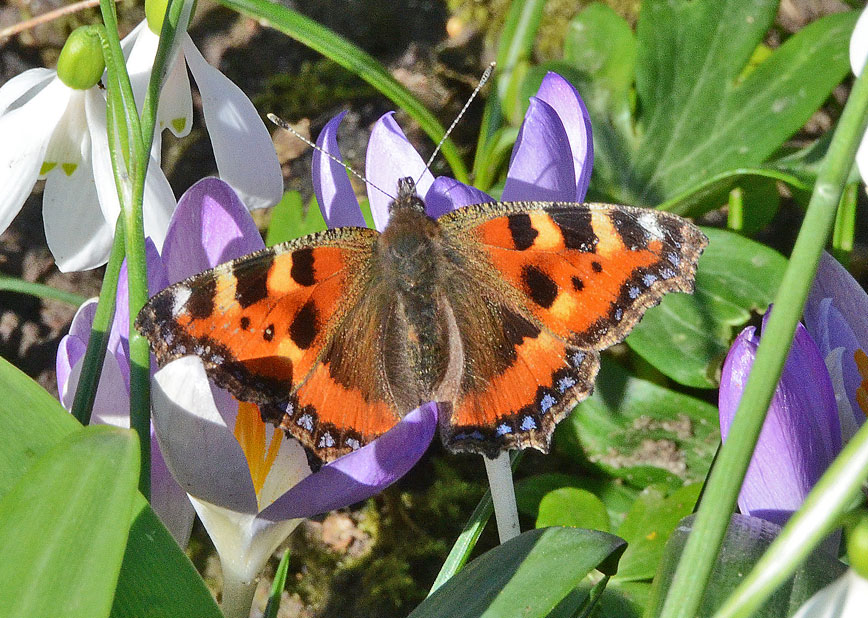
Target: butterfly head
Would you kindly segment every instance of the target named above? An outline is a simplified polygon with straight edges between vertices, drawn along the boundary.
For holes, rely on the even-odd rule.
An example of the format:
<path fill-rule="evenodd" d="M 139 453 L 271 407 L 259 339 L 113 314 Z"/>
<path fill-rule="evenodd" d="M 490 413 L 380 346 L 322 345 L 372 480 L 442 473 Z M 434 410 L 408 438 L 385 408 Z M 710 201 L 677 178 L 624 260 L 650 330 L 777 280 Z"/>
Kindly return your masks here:
<path fill-rule="evenodd" d="M 391 214 L 397 211 L 415 211 L 425 213 L 425 205 L 423 201 L 417 194 L 415 181 L 410 177 L 405 177 L 398 180 L 398 196 L 389 204 L 389 212 Z"/>

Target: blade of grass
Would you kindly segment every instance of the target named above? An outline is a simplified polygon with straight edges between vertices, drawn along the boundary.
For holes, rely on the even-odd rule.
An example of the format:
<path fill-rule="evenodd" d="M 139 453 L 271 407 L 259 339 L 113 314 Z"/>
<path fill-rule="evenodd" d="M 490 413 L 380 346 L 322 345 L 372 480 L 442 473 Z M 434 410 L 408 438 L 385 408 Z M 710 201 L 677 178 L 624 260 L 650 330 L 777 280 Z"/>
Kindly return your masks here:
<path fill-rule="evenodd" d="M 7 291 L 30 295 L 32 296 L 64 302 L 77 307 L 84 303 L 87 299 L 80 295 L 75 293 L 57 289 L 47 285 L 35 282 L 31 282 L 9 276 L 0 276 L 0 291 Z"/>
<path fill-rule="evenodd" d="M 263 0 L 218 0 L 225 6 L 277 30 L 307 46 L 335 62 L 361 78 L 392 101 L 418 123 L 425 133 L 437 144 L 446 131 L 430 111 L 402 85 L 373 57 L 346 39 L 314 21 L 280 4 Z M 450 167 L 455 178 L 464 183 L 468 183 L 468 171 L 455 145 L 450 139 L 443 143 L 442 152 Z"/>
<path fill-rule="evenodd" d="M 779 289 L 728 439 L 721 449 L 715 466 L 710 475 L 703 500 L 698 510 L 695 525 L 682 554 L 661 613 L 662 618 L 689 618 L 696 615 L 718 554 L 746 471 L 786 358 L 824 247 L 833 227 L 839 201 L 868 121 L 868 77 L 863 73 L 855 82 L 822 166 L 786 271 Z"/>
<path fill-rule="evenodd" d="M 263 618 L 277 618 L 282 593 L 285 587 L 286 579 L 288 571 L 290 551 L 286 549 L 283 555 L 276 571 L 265 610 L 263 614 Z"/>

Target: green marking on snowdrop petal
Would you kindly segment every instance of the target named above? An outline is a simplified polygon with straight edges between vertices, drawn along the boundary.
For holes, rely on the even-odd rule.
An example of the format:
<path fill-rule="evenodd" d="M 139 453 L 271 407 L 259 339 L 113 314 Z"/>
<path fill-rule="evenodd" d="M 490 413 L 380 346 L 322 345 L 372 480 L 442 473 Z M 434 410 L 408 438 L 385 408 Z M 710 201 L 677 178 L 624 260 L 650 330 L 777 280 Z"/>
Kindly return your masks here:
<path fill-rule="evenodd" d="M 57 163 L 55 162 L 44 161 L 40 169 L 39 174 L 40 176 L 44 176 L 57 166 Z"/>
<path fill-rule="evenodd" d="M 61 51 L 57 65 L 57 74 L 61 81 L 70 88 L 81 90 L 85 90 L 95 86 L 99 81 L 105 69 L 105 63 L 97 26 L 82 26 L 73 31 L 68 38 Z"/>
<path fill-rule="evenodd" d="M 73 163 L 62 163 L 61 167 L 63 171 L 67 176 L 71 176 L 76 170 L 79 164 Z"/>
<path fill-rule="evenodd" d="M 180 133 L 185 129 L 187 120 L 185 117 L 179 117 L 172 120 L 171 121 L 172 126 L 176 132 Z"/>
<path fill-rule="evenodd" d="M 161 32 L 163 22 L 168 4 L 168 0 L 146 0 L 145 5 L 146 19 L 150 30 L 155 34 L 159 36 Z"/>

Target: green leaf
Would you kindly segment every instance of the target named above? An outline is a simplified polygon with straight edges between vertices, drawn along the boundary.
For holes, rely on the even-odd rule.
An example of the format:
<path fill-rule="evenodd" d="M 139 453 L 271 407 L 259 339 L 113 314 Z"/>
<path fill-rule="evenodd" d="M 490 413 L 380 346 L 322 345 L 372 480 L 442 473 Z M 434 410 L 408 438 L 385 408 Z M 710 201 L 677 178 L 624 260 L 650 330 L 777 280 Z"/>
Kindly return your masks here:
<path fill-rule="evenodd" d="M 734 514 L 727 529 L 720 554 L 715 564 L 699 610 L 696 615 L 710 616 L 734 590 L 773 541 L 781 528 L 762 519 Z M 760 610 L 750 614 L 755 618 L 777 618 L 791 615 L 816 591 L 829 584 L 846 571 L 846 566 L 825 551 L 818 548 L 805 560 L 793 576 L 773 594 Z M 652 595 L 646 607 L 648 615 L 658 615 L 687 537 L 693 527 L 694 515 L 683 519 L 667 542 L 662 560 L 652 588 Z"/>
<path fill-rule="evenodd" d="M 666 542 L 681 519 L 692 512 L 699 497 L 702 485 L 695 483 L 678 489 L 670 493 L 660 487 L 650 487 L 643 491 L 624 521 L 618 529 L 618 534 L 627 541 L 628 546 L 619 564 L 618 572 L 615 577 L 620 581 L 650 580 L 657 570 Z"/>
<path fill-rule="evenodd" d="M 327 227 L 321 212 L 314 198 L 305 208 L 300 192 L 295 191 L 286 191 L 280 202 L 273 208 L 265 241 L 268 247 L 322 230 Z"/>
<path fill-rule="evenodd" d="M 0 275 L 0 291 L 10 291 L 27 294 L 41 298 L 51 299 L 61 301 L 77 307 L 84 303 L 87 299 L 81 295 L 66 291 L 57 289 L 47 285 L 39 283 L 27 281 L 13 277 L 5 276 Z"/>
<path fill-rule="evenodd" d="M 519 512 L 533 518 L 538 516 L 540 503 L 545 495 L 557 489 L 571 487 L 583 489 L 597 496 L 606 506 L 609 521 L 616 524 L 621 522 L 638 495 L 638 490 L 616 479 L 593 477 L 587 474 L 580 476 L 558 473 L 546 473 L 520 479 L 515 482 L 515 494 Z"/>
<path fill-rule="evenodd" d="M 786 259 L 774 250 L 734 233 L 710 228 L 703 228 L 709 239 L 709 244 L 699 261 L 696 278 L 696 290 L 692 295 L 668 294 L 659 306 L 650 309 L 625 341 L 631 348 L 664 374 L 681 384 L 701 388 L 717 387 L 719 369 L 730 345 L 734 327 L 742 326 L 750 319 L 752 312 L 763 312 L 772 301 L 787 263 Z"/>
<path fill-rule="evenodd" d="M 142 495 L 137 493 L 129 516 L 131 523 L 111 615 L 120 618 L 148 618 L 154 615 L 170 615 L 182 607 L 184 617 L 221 618 L 220 613 L 209 591 L 189 560 L 154 513 Z M 5 360 L 0 357 L 0 391 L 5 395 L 0 400 L 0 479 L 0 500 L 41 457 L 67 436 L 81 431 L 81 425 L 44 389 Z M 163 608 L 160 612 L 152 613 L 152 608 Z"/>
<path fill-rule="evenodd" d="M 539 503 L 539 513 L 535 524 L 535 528 L 543 528 L 553 526 L 566 526 L 608 532 L 610 524 L 606 508 L 602 501 L 592 493 L 582 489 L 571 487 L 564 487 L 548 492 Z"/>
<path fill-rule="evenodd" d="M 592 396 L 579 404 L 573 414 L 558 425 L 555 444 L 561 450 L 578 459 L 586 458 L 608 474 L 640 488 L 657 482 L 677 488 L 683 481 L 698 481 L 704 479 L 719 440 L 717 408 L 707 403 L 673 391 L 648 381 L 633 377 L 622 367 L 604 357 L 603 365 Z"/>
<path fill-rule="evenodd" d="M 624 546 L 622 540 L 608 533 L 571 528 L 548 528 L 527 532 L 491 550 L 473 561 L 436 591 L 410 614 L 410 618 L 443 617 L 498 617 L 521 616 L 527 618 L 547 616 L 595 567 L 610 573 Z"/>
<path fill-rule="evenodd" d="M 518 125 L 521 121 L 525 104 L 520 95 L 520 86 L 531 55 L 545 4 L 545 0 L 513 0 L 506 18 L 498 46 L 496 79 L 498 96 L 503 114 L 513 125 Z"/>
<path fill-rule="evenodd" d="M 138 480 L 138 444 L 135 434 L 129 430 L 96 426 L 81 429 L 63 439 L 36 461 L 0 501 L 0 538 L 4 559 L 0 564 L 0 616 L 107 616 L 111 607 L 130 523 L 130 514 Z"/>
<path fill-rule="evenodd" d="M 219 0 L 223 5 L 287 35 L 332 60 L 366 81 L 408 114 L 436 144 L 446 132 L 434 115 L 407 89 L 397 81 L 385 67 L 369 54 L 346 39 L 311 19 L 278 3 L 265 0 Z M 455 145 L 450 139 L 442 145 L 442 153 L 450 166 L 454 177 L 463 182 L 468 182 L 468 171 Z"/>

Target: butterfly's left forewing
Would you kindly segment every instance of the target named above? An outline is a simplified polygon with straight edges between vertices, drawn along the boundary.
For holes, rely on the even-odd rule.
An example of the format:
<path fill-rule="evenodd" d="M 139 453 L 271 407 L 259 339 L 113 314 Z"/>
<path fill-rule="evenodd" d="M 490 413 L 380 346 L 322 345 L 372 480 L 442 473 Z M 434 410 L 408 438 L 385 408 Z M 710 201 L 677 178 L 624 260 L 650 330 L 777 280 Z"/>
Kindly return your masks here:
<path fill-rule="evenodd" d="M 370 306 L 370 290 L 373 285 L 370 259 L 377 232 L 363 228 L 341 228 L 274 247 L 229 262 L 171 286 L 152 297 L 140 314 L 135 325 L 150 341 L 160 364 L 191 354 L 201 357 L 211 378 L 238 398 L 258 404 L 264 417 L 288 430 L 318 457 L 326 461 L 358 447 L 390 429 L 400 418 L 378 369 L 382 355 L 376 344 L 376 328 L 361 336 L 353 325 L 361 313 L 374 322 L 388 317 Z M 348 371 L 344 358 L 368 368 L 365 372 Z"/>

